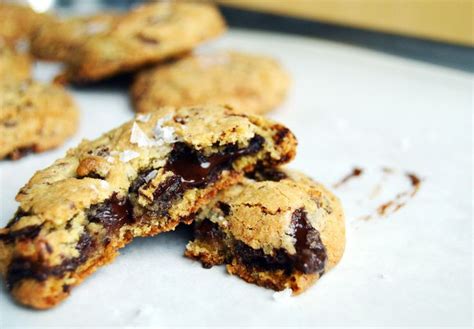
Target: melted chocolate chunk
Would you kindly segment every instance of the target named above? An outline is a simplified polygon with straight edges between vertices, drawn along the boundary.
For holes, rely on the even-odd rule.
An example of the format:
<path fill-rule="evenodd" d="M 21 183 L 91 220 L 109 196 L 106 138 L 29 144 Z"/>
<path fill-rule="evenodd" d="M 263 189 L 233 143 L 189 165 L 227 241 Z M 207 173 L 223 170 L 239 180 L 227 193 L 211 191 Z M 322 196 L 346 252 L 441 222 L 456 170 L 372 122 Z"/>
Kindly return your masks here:
<path fill-rule="evenodd" d="M 231 206 L 229 204 L 219 201 L 217 204 L 218 208 L 223 212 L 224 216 L 228 216 L 231 212 Z"/>
<path fill-rule="evenodd" d="M 35 239 L 41 230 L 41 226 L 37 225 L 31 225 L 33 226 L 28 226 L 23 228 L 19 230 L 13 231 L 7 232 L 9 233 L 0 234 L 0 240 L 4 241 L 6 243 L 12 243 L 17 239 Z"/>
<path fill-rule="evenodd" d="M 89 221 L 102 224 L 108 231 L 114 231 L 118 229 L 126 223 L 131 221 L 133 212 L 131 202 L 126 198 L 119 198 L 115 192 L 110 198 L 99 204 L 92 206 L 89 211 L 88 216 Z"/>
<path fill-rule="evenodd" d="M 288 177 L 286 173 L 276 168 L 258 168 L 258 169 L 246 175 L 247 177 L 259 182 L 262 181 L 272 181 L 277 182 Z"/>
<path fill-rule="evenodd" d="M 160 216 L 168 216 L 168 210 L 172 207 L 172 202 L 182 197 L 187 187 L 179 176 L 171 176 L 158 186 L 158 188 L 153 192 L 154 197 L 154 201 L 153 210 Z"/>
<path fill-rule="evenodd" d="M 313 273 L 323 271 L 327 258 L 327 254 L 320 238 L 319 232 L 311 226 L 307 218 L 307 214 L 301 207 L 293 213 L 291 222 L 295 230 L 294 235 L 296 240 L 295 244 L 296 254 L 291 256 L 292 257 L 295 268 L 304 273 Z"/>
<path fill-rule="evenodd" d="M 290 257 L 287 252 L 283 249 L 274 250 L 273 255 L 269 255 L 264 253 L 263 249 L 254 249 L 240 241 L 236 241 L 234 248 L 234 251 L 240 262 L 248 266 L 270 271 L 277 270 L 283 270 L 288 274 L 292 272 L 293 265 Z"/>
<path fill-rule="evenodd" d="M 75 248 L 79 251 L 79 257 L 64 260 L 61 264 L 54 266 L 48 266 L 38 261 L 35 261 L 31 259 L 22 257 L 18 258 L 14 258 L 9 267 L 6 276 L 6 280 L 7 288 L 11 290 L 16 283 L 25 279 L 34 279 L 38 281 L 44 281 L 50 276 L 55 276 L 60 277 L 66 273 L 75 270 L 80 265 L 86 261 L 88 256 L 95 246 L 92 239 L 88 233 L 83 233 L 80 238 Z"/>
<path fill-rule="evenodd" d="M 290 134 L 290 130 L 288 128 L 278 125 L 275 128 L 277 129 L 277 133 L 273 136 L 274 143 L 278 145 L 282 143 L 286 137 L 286 136 Z"/>
<path fill-rule="evenodd" d="M 149 173 L 153 171 L 155 169 L 147 169 L 149 170 L 144 170 L 139 172 L 137 177 L 135 179 L 131 184 L 129 188 L 129 193 L 137 193 L 140 187 L 146 183 L 147 183 L 147 179 L 146 179 Z"/>
<path fill-rule="evenodd" d="M 207 219 L 206 219 L 198 223 L 196 222 L 195 221 L 194 232 L 195 238 L 204 241 L 208 242 L 213 241 L 218 241 L 223 239 L 224 235 L 224 233 L 219 229 L 218 225 L 214 223 Z"/>
<path fill-rule="evenodd" d="M 235 145 L 229 145 L 221 151 L 207 157 L 185 144 L 180 142 L 175 144 L 168 161 L 164 169 L 171 171 L 180 177 L 186 186 L 200 188 L 216 180 L 219 173 L 231 166 L 233 161 L 242 156 L 256 153 L 261 150 L 264 143 L 264 137 L 257 135 L 250 140 L 248 147 L 240 149 Z"/>
<path fill-rule="evenodd" d="M 164 169 L 173 172 L 174 176 L 169 177 L 157 187 L 153 194 L 154 196 L 154 203 L 150 210 L 155 214 L 159 216 L 166 216 L 174 201 L 180 199 L 187 190 L 193 188 L 203 188 L 216 181 L 222 171 L 231 167 L 233 161 L 242 156 L 256 153 L 262 148 L 264 141 L 263 137 L 257 135 L 251 139 L 248 146 L 244 149 L 240 149 L 235 145 L 230 145 L 226 147 L 221 151 L 207 157 L 192 148 L 186 144 L 181 142 L 175 143 Z M 151 170 L 147 170 L 140 173 L 131 185 L 129 191 L 131 193 L 137 193 L 140 187 L 147 183 L 146 177 Z"/>

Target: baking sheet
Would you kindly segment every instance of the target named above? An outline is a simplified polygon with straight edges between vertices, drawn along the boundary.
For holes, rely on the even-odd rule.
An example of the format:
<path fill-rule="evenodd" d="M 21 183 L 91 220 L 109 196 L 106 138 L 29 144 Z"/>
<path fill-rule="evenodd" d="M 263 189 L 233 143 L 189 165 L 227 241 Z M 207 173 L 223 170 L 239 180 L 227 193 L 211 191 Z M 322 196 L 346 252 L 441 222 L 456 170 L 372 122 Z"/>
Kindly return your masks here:
<path fill-rule="evenodd" d="M 324 277 L 309 291 L 297 297 L 275 299 L 273 291 L 258 287 L 226 274 L 223 266 L 207 270 L 182 256 L 190 232 L 183 228 L 154 238 L 138 239 L 124 249 L 114 263 L 102 268 L 73 291 L 69 299 L 54 309 L 47 311 L 28 310 L 13 303 L 2 286 L 0 290 L 0 327 L 21 326 L 193 325 L 261 325 L 274 326 L 383 325 L 387 326 L 446 325 L 470 325 L 472 317 L 472 75 L 344 45 L 313 39 L 231 29 L 227 35 L 204 48 L 229 48 L 270 54 L 280 59 L 292 74 L 294 82 L 288 101 L 270 116 L 288 125 L 300 139 L 297 158 L 290 166 L 304 171 L 330 187 L 358 166 L 364 170 L 362 175 L 352 178 L 334 191 L 343 201 L 347 219 L 347 247 L 341 263 Z M 48 165 L 83 138 L 93 138 L 131 118 L 132 114 L 125 88 L 76 89 L 72 91 L 81 109 L 80 132 L 60 149 L 28 157 L 16 162 L 0 162 L 0 225 L 5 225 L 15 212 L 14 195 L 35 171 Z M 384 217 L 377 214 L 376 208 L 402 191 L 412 191 L 406 171 L 416 173 L 422 180 L 420 189 L 400 210 Z M 48 80 L 58 69 L 57 65 L 41 63 L 36 65 L 35 74 L 40 80 Z"/>

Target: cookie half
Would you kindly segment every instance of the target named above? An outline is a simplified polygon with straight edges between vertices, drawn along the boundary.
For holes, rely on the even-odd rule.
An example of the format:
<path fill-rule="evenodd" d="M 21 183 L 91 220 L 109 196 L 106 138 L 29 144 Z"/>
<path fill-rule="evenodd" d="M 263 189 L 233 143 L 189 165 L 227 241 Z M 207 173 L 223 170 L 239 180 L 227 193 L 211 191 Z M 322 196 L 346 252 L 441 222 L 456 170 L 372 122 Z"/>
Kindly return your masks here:
<path fill-rule="evenodd" d="M 72 57 L 66 60 L 67 68 L 63 75 L 57 78 L 60 81 L 84 82 L 103 79 L 117 74 L 121 72 L 132 71 L 145 65 L 162 61 L 189 51 L 199 44 L 221 34 L 225 29 L 225 22 L 215 6 L 202 2 L 178 1 L 180 2 L 155 2 L 140 6 L 119 18 L 108 32 L 90 36 L 77 50 Z"/>
<path fill-rule="evenodd" d="M 227 104 L 242 112 L 250 114 L 263 114 L 275 108 L 284 100 L 290 85 L 290 76 L 276 60 L 270 57 L 243 53 L 232 51 L 221 51 L 213 53 L 193 55 L 165 65 L 161 65 L 139 73 L 131 89 L 131 93 L 135 108 L 137 112 L 150 112 L 161 106 L 190 106 L 198 104 Z"/>
<path fill-rule="evenodd" d="M 187 245 L 185 255 L 201 261 L 204 267 L 208 268 L 215 265 L 226 264 L 228 272 L 238 276 L 248 282 L 276 290 L 292 289 L 295 294 L 302 292 L 338 263 L 342 256 L 345 245 L 345 229 L 343 212 L 339 200 L 325 188 L 304 175 L 294 171 L 268 170 L 253 173 L 253 178 L 249 178 L 222 192 L 198 215 L 194 224 L 194 240 Z"/>
<path fill-rule="evenodd" d="M 77 108 L 71 96 L 62 87 L 58 86 L 34 82 L 30 80 L 22 81 L 2 81 L 0 83 L 0 160 L 6 157 L 15 160 L 30 152 L 41 152 L 59 146 L 77 131 L 79 115 Z"/>
<path fill-rule="evenodd" d="M 65 61 L 74 56 L 75 52 L 86 42 L 89 37 L 108 34 L 113 27 L 115 23 L 121 17 L 116 13 L 102 13 L 96 15 L 75 17 L 60 19 L 52 19 L 40 27 L 33 35 L 31 41 L 31 51 L 34 56 L 45 60 L 60 61 Z"/>
<path fill-rule="evenodd" d="M 200 208 L 211 200 L 217 192 L 242 180 L 244 173 L 251 171 L 257 166 L 272 167 L 288 162 L 295 156 L 296 140 L 294 135 L 282 125 L 256 116 L 244 116 L 224 107 L 163 108 L 149 115 L 142 115 L 95 140 L 83 142 L 49 167 L 36 173 L 17 195 L 16 200 L 21 203 L 18 212 L 6 227 L 0 230 L 0 270 L 12 295 L 21 303 L 37 308 L 50 308 L 68 296 L 71 289 L 100 266 L 110 261 L 118 254 L 118 250 L 137 236 L 149 236 L 172 230 L 180 223 L 190 223 Z"/>
<path fill-rule="evenodd" d="M 31 76 L 31 59 L 29 55 L 22 53 L 16 52 L 13 48 L 9 47 L 5 47 L 0 46 L 0 80 L 28 80 Z"/>

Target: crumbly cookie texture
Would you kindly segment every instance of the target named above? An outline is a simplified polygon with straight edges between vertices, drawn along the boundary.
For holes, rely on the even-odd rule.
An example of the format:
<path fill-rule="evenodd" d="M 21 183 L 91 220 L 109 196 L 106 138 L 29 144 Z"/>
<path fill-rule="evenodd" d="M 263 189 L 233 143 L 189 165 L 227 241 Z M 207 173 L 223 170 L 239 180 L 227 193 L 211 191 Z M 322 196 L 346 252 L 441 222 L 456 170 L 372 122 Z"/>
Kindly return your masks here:
<path fill-rule="evenodd" d="M 15 160 L 30 152 L 41 152 L 59 146 L 77 130 L 79 116 L 77 108 L 71 96 L 60 86 L 46 84 L 30 81 L 32 80 L 18 81 L 10 80 L 6 81 L 0 80 L 0 87 L 0 159 L 7 157 Z"/>
<path fill-rule="evenodd" d="M 41 26 L 34 34 L 31 40 L 31 52 L 38 58 L 55 61 L 66 61 L 73 56 L 77 50 L 86 42 L 89 37 L 102 35 L 106 35 L 114 25 L 116 21 L 120 18 L 120 14 L 111 12 L 88 16 L 83 16 L 60 19 L 53 19 Z"/>
<path fill-rule="evenodd" d="M 28 41 L 34 32 L 43 24 L 52 18 L 49 15 L 37 13 L 28 7 L 1 2 L 0 5 L 0 40 L 5 43 L 11 46 L 15 46 L 19 42 Z"/>
<path fill-rule="evenodd" d="M 202 42 L 217 36 L 225 30 L 225 22 L 216 7 L 208 3 L 183 1 L 181 2 L 158 2 L 146 4 L 138 7 L 119 18 L 107 32 L 89 36 L 82 46 L 78 48 L 74 55 L 66 60 L 67 66 L 66 71 L 58 77 L 58 81 L 65 81 L 84 82 L 106 78 L 121 72 L 132 71 L 145 65 L 162 61 L 186 53 Z"/>
<path fill-rule="evenodd" d="M 220 51 L 214 53 L 196 54 L 174 62 L 152 68 L 139 73 L 131 89 L 131 93 L 136 111 L 141 112 L 150 112 L 161 106 L 191 106 L 197 104 L 228 104 L 242 112 L 252 114 L 263 114 L 273 109 L 281 103 L 285 97 L 290 85 L 290 78 L 288 74 L 277 61 L 270 57 L 241 53 L 233 51 Z"/>
<path fill-rule="evenodd" d="M 341 260 L 345 245 L 345 230 L 343 213 L 339 200 L 325 188 L 301 173 L 290 171 L 264 169 L 256 172 L 249 178 L 230 188 L 219 193 L 213 201 L 203 209 L 196 219 L 194 240 L 188 244 L 185 253 L 188 257 L 200 260 L 205 268 L 226 263 L 228 272 L 238 276 L 248 282 L 276 290 L 292 289 L 293 293 L 297 294 L 305 290 Z"/>
<path fill-rule="evenodd" d="M 174 229 L 179 223 L 190 223 L 200 208 L 211 200 L 217 192 L 243 179 L 243 175 L 258 166 L 273 167 L 289 161 L 295 156 L 296 139 L 288 129 L 278 123 L 259 117 L 239 114 L 226 107 L 209 106 L 181 108 L 167 107 L 146 115 L 140 114 L 133 120 L 93 141 L 84 141 L 76 148 L 69 150 L 66 156 L 44 170 L 38 171 L 20 191 L 16 198 L 20 206 L 15 216 L 0 232 L 0 270 L 12 295 L 21 303 L 37 308 L 49 308 L 67 297 L 71 289 L 99 267 L 111 261 L 118 254 L 118 250 L 136 236 L 149 236 Z"/>
<path fill-rule="evenodd" d="M 29 79 L 31 76 L 31 60 L 30 56 L 24 53 L 20 53 L 16 52 L 13 48 L 0 46 L 0 80 L 17 80 L 17 81 Z"/>

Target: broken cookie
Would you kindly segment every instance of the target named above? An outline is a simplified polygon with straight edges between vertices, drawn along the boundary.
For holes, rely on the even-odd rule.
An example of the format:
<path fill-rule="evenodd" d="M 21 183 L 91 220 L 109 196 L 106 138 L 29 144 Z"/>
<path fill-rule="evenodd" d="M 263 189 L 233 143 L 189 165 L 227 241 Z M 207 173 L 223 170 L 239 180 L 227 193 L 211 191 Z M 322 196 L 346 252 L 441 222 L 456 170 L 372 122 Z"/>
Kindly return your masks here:
<path fill-rule="evenodd" d="M 49 308 L 66 298 L 72 289 L 99 267 L 113 260 L 119 249 L 136 237 L 153 235 L 172 230 L 180 223 L 190 223 L 201 207 L 210 202 L 217 192 L 241 181 L 244 174 L 260 167 L 271 168 L 289 161 L 295 156 L 296 140 L 293 134 L 284 126 L 264 118 L 239 114 L 227 107 L 207 106 L 208 107 L 162 108 L 152 113 L 139 115 L 133 120 L 93 141 L 84 141 L 46 169 L 38 171 L 20 191 L 15 199 L 21 204 L 13 219 L 0 232 L 0 271 L 13 297 L 22 304 L 37 308 Z"/>
<path fill-rule="evenodd" d="M 248 282 L 276 290 L 292 289 L 293 293 L 299 293 L 305 290 L 331 268 L 338 263 L 343 254 L 345 243 L 345 230 L 343 213 L 339 200 L 325 188 L 304 175 L 294 171 L 267 169 L 259 170 L 243 181 L 218 194 L 216 198 L 199 213 L 194 224 L 194 240 L 188 244 L 185 255 L 201 261 L 205 268 L 226 263 L 228 272 L 238 276 Z"/>

